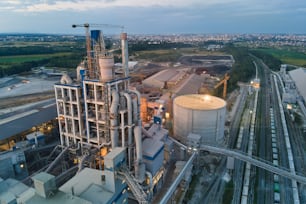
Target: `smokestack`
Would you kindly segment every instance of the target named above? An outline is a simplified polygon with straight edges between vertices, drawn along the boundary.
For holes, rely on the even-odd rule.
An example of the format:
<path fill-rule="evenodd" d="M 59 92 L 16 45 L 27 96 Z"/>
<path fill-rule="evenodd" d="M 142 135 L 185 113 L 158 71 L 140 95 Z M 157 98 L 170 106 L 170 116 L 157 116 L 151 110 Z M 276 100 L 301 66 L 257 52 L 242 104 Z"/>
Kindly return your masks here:
<path fill-rule="evenodd" d="M 122 55 L 122 66 L 124 70 L 124 74 L 126 78 L 127 77 L 129 76 L 129 72 L 128 61 L 129 61 L 128 56 L 128 46 L 127 37 L 127 33 L 121 33 L 121 39 Z"/>

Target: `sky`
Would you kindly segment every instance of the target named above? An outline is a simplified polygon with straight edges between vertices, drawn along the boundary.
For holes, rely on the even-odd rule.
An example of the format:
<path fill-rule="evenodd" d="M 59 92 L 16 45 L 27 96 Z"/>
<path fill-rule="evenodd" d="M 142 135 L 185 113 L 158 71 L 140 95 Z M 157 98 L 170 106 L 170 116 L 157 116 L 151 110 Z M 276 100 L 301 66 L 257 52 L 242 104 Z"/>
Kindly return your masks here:
<path fill-rule="evenodd" d="M 125 31 L 134 34 L 155 34 L 212 33 L 275 33 L 298 34 L 306 34 L 306 0 L 0 0 L 0 33 L 10 33 L 14 32 L 23 33 L 79 34 L 85 31 L 80 28 L 72 28 L 71 24 L 82 24 L 86 23 L 95 24 L 102 24 L 121 25 L 125 26 Z M 115 32 L 110 28 L 101 28 L 107 32 Z"/>

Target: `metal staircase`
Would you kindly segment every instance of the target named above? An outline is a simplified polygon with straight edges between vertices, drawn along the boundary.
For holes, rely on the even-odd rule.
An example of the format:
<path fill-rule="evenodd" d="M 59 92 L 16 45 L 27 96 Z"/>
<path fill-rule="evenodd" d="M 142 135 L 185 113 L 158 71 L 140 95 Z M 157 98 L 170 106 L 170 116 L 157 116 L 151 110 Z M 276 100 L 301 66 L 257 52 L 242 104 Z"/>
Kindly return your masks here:
<path fill-rule="evenodd" d="M 117 172 L 119 177 L 121 177 L 121 179 L 125 179 L 133 194 L 135 196 L 139 203 L 144 204 L 148 204 L 147 197 L 146 193 L 145 193 L 140 185 L 136 182 L 136 178 L 128 172 L 128 170 L 124 168 L 122 168 Z"/>

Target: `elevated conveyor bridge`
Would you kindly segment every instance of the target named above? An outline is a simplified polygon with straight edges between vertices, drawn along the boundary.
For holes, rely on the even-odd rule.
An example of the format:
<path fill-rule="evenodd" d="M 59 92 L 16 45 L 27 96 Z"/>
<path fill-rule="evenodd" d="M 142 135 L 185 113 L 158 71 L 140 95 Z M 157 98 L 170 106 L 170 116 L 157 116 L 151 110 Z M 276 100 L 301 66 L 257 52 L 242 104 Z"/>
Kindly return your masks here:
<path fill-rule="evenodd" d="M 225 148 L 208 145 L 201 145 L 200 150 L 204 151 L 208 151 L 214 153 L 221 154 L 227 156 L 233 157 L 240 160 L 247 162 L 258 167 L 279 175 L 296 181 L 302 184 L 306 184 L 306 178 L 305 176 L 297 175 L 296 172 L 293 172 L 286 168 L 280 166 L 276 166 L 272 163 L 254 156 L 250 156 L 243 152 L 235 150 L 227 149 Z"/>
<path fill-rule="evenodd" d="M 246 153 L 237 150 L 229 149 L 223 147 L 219 147 L 210 145 L 201 145 L 199 149 L 201 151 L 208 151 L 213 153 L 220 154 L 238 159 L 242 161 L 249 162 L 249 163 L 258 167 L 279 175 L 296 181 L 302 184 L 306 184 L 306 177 L 303 175 L 299 175 L 295 172 L 288 169 L 284 167 L 274 165 L 273 163 L 254 156 L 250 156 Z M 187 150 L 187 146 L 170 137 L 168 138 L 181 147 Z"/>

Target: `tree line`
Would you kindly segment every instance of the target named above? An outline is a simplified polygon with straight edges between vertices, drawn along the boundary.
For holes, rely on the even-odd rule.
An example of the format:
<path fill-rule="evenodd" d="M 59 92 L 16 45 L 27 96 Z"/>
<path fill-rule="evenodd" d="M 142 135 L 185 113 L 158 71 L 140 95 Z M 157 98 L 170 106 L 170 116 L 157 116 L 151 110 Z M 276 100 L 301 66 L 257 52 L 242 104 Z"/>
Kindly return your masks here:
<path fill-rule="evenodd" d="M 270 69 L 274 71 L 278 71 L 279 70 L 282 63 L 282 61 L 276 58 L 272 55 L 264 52 L 262 51 L 254 50 L 250 50 L 250 54 L 251 53 L 262 60 L 263 60 L 263 61 Z"/>
<path fill-rule="evenodd" d="M 62 52 L 72 52 L 81 51 L 84 49 L 79 46 L 72 46 L 74 47 L 66 46 L 27 46 L 23 47 L 0 47 L 0 56 L 8 56 L 27 55 L 31 55 L 48 54 L 52 54 Z"/>
<path fill-rule="evenodd" d="M 224 47 L 222 51 L 223 51 L 230 54 L 234 57 L 235 61 L 230 73 L 230 78 L 228 82 L 228 92 L 230 92 L 236 88 L 237 88 L 237 82 L 241 81 L 242 82 L 248 82 L 251 78 L 255 76 L 256 70 L 253 63 L 253 60 L 249 54 L 249 50 L 245 47 L 236 47 L 232 44 L 229 44 Z"/>

